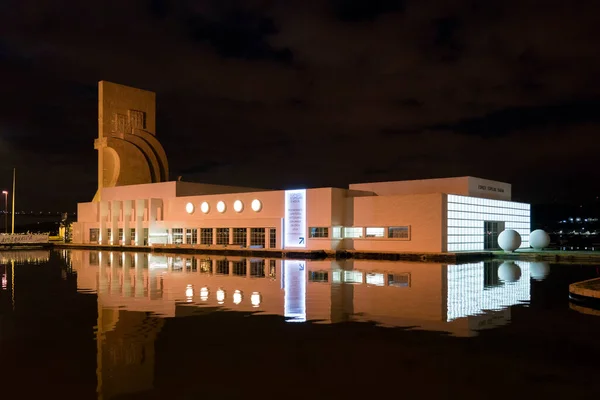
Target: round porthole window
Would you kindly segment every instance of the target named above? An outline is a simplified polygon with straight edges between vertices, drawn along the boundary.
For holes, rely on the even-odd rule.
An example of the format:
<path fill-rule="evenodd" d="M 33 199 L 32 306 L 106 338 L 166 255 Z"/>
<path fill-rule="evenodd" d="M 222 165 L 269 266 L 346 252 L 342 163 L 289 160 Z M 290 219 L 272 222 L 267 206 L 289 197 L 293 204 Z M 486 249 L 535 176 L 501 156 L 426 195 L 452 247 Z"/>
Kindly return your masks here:
<path fill-rule="evenodd" d="M 195 209 L 195 208 L 193 204 L 194 203 L 188 202 L 185 207 L 187 213 L 189 214 L 193 214 Z"/>
<path fill-rule="evenodd" d="M 217 204 L 217 211 L 221 213 L 225 212 L 226 208 L 226 206 L 224 202 L 223 201 L 219 201 Z"/>
<path fill-rule="evenodd" d="M 253 211 L 258 212 L 262 209 L 262 204 L 260 200 L 256 199 L 254 199 L 251 204 L 251 207 Z"/>
<path fill-rule="evenodd" d="M 206 214 L 207 213 L 209 212 L 210 208 L 209 204 L 207 202 L 203 202 L 201 205 L 201 211 Z"/>
<path fill-rule="evenodd" d="M 240 212 L 243 210 L 244 206 L 243 207 L 243 202 L 240 200 L 236 200 L 233 205 L 235 211 L 239 213 Z"/>

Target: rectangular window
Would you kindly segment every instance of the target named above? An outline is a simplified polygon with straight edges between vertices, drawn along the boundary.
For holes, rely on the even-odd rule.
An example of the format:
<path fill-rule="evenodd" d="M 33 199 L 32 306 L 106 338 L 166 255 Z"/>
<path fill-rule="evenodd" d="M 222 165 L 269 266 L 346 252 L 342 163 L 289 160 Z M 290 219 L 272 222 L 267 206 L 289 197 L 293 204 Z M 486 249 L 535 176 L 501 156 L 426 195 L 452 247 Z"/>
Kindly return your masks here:
<path fill-rule="evenodd" d="M 269 260 L 269 278 L 274 279 L 276 278 L 276 260 Z"/>
<path fill-rule="evenodd" d="M 122 242 L 124 239 L 124 233 L 123 228 L 119 228 L 118 231 L 119 242 L 120 241 Z"/>
<path fill-rule="evenodd" d="M 193 229 L 186 229 L 186 244 L 190 244 L 194 245 L 197 244 L 197 234 L 198 230 L 195 228 L 191 228 Z"/>
<path fill-rule="evenodd" d="M 342 227 L 333 227 L 332 230 L 332 238 L 335 239 L 342 239 Z"/>
<path fill-rule="evenodd" d="M 92 266 L 98 266 L 99 264 L 99 252 L 90 251 L 89 256 L 89 265 Z"/>
<path fill-rule="evenodd" d="M 100 230 L 97 228 L 91 228 L 89 231 L 89 239 L 90 243 L 97 243 L 99 242 Z"/>
<path fill-rule="evenodd" d="M 400 287 L 410 287 L 410 275 L 409 273 L 406 273 L 402 274 L 388 274 L 388 284 L 389 286 Z"/>
<path fill-rule="evenodd" d="M 143 245 L 146 246 L 148 245 L 149 233 L 149 228 L 143 228 Z"/>
<path fill-rule="evenodd" d="M 362 272 L 358 271 L 343 271 L 343 281 L 346 283 L 353 283 L 362 284 L 363 282 L 363 276 Z"/>
<path fill-rule="evenodd" d="M 310 271 L 308 274 L 308 280 L 311 282 L 328 282 L 328 272 L 326 271 Z"/>
<path fill-rule="evenodd" d="M 231 244 L 244 246 L 246 245 L 247 235 L 247 229 L 245 228 L 233 228 L 233 243 Z"/>
<path fill-rule="evenodd" d="M 250 276 L 256 278 L 264 278 L 265 276 L 265 261 L 264 259 L 262 260 L 251 260 L 250 265 Z"/>
<path fill-rule="evenodd" d="M 113 229 L 109 228 L 107 230 L 107 239 L 109 242 L 112 241 L 112 230 Z"/>
<path fill-rule="evenodd" d="M 380 273 L 367 273 L 366 276 L 366 283 L 369 285 L 380 286 L 384 286 L 385 282 L 384 274 Z"/>
<path fill-rule="evenodd" d="M 182 244 L 183 242 L 183 228 L 173 228 L 172 231 L 172 243 L 175 244 Z"/>
<path fill-rule="evenodd" d="M 191 259 L 187 259 L 186 262 L 186 271 L 189 272 L 197 272 L 197 259 L 192 257 Z"/>
<path fill-rule="evenodd" d="M 229 228 L 217 228 L 217 244 L 222 245 L 227 245 L 229 242 Z"/>
<path fill-rule="evenodd" d="M 131 228 L 133 229 L 130 229 L 130 238 L 131 244 L 135 244 L 135 232 L 136 232 L 135 228 Z"/>
<path fill-rule="evenodd" d="M 399 227 L 389 227 L 388 230 L 388 238 L 399 239 L 408 239 L 410 238 L 409 231 L 409 227 L 407 226 L 403 226 Z"/>
<path fill-rule="evenodd" d="M 251 246 L 255 246 L 264 247 L 265 243 L 265 228 L 251 228 L 250 235 L 250 244 Z"/>
<path fill-rule="evenodd" d="M 200 268 L 200 272 L 206 274 L 211 274 L 212 272 L 212 260 L 210 259 L 201 259 L 199 262 Z"/>
<path fill-rule="evenodd" d="M 361 227 L 344 227 L 343 232 L 344 230 L 344 238 L 362 238 L 363 236 L 363 228 Z"/>
<path fill-rule="evenodd" d="M 367 227 L 365 237 L 370 238 L 381 238 L 385 237 L 384 232 L 385 234 L 385 228 L 381 227 Z"/>
<path fill-rule="evenodd" d="M 183 271 L 184 265 L 183 259 L 180 257 L 174 257 L 172 263 L 172 271 Z"/>
<path fill-rule="evenodd" d="M 211 245 L 213 242 L 213 229 L 211 228 L 201 228 L 201 244 L 204 245 Z"/>
<path fill-rule="evenodd" d="M 217 260 L 216 263 L 217 263 L 216 268 L 216 272 L 217 274 L 228 275 L 229 273 L 229 261 L 227 260 Z"/>
<path fill-rule="evenodd" d="M 271 228 L 270 231 L 269 244 L 269 248 L 276 248 L 277 246 L 277 232 L 276 228 Z"/>
<path fill-rule="evenodd" d="M 310 226 L 309 231 L 310 238 L 328 238 L 329 236 L 329 231 L 328 227 L 311 227 Z"/>
<path fill-rule="evenodd" d="M 240 261 L 236 261 L 232 262 L 233 274 L 234 275 L 241 276 L 245 276 L 246 274 L 246 262 L 247 261 L 244 260 Z"/>

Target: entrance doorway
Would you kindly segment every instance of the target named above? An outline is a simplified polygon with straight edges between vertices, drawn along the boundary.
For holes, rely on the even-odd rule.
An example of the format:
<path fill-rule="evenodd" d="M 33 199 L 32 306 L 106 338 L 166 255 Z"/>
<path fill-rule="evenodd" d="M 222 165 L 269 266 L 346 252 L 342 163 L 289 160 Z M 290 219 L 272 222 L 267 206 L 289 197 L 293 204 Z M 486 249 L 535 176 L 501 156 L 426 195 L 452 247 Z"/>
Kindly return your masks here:
<path fill-rule="evenodd" d="M 499 249 L 498 240 L 498 236 L 505 228 L 505 223 L 501 221 L 484 221 L 484 250 L 488 250 Z"/>

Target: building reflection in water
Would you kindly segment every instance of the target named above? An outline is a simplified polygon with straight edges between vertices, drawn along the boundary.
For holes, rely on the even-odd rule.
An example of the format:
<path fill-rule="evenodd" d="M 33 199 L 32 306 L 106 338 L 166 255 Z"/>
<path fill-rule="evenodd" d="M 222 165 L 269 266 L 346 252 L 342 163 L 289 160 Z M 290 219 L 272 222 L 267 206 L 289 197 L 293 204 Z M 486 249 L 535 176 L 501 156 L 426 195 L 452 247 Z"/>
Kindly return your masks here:
<path fill-rule="evenodd" d="M 39 264 L 47 263 L 50 257 L 50 250 L 30 250 L 24 251 L 0 251 L 0 265 L 4 264 L 8 264 L 12 262 L 18 263 Z M 66 256 L 66 251 L 62 256 Z"/>
<path fill-rule="evenodd" d="M 480 330 L 504 325 L 510 321 L 510 306 L 530 301 L 530 279 L 541 280 L 549 273 L 549 266 L 544 263 L 515 262 L 454 265 L 348 260 L 307 261 L 205 256 L 200 255 L 168 256 L 140 253 L 79 251 L 70 253 L 72 269 L 77 271 L 78 290 L 98 293 L 98 390 L 106 400 L 114 395 L 151 389 L 153 380 L 154 341 L 163 324 L 163 317 L 177 317 L 218 310 L 232 310 L 284 316 L 290 322 L 314 321 L 320 323 L 369 322 L 388 327 L 413 327 L 426 330 L 444 331 L 456 336 L 474 336 Z"/>

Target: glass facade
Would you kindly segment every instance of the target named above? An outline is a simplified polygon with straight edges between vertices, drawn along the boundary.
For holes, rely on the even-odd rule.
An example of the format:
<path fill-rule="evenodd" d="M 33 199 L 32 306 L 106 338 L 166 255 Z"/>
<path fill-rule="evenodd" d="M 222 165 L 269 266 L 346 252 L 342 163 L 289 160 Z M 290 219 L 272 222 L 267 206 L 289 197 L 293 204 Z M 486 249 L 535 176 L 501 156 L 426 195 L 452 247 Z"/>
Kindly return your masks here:
<path fill-rule="evenodd" d="M 177 244 L 182 244 L 183 242 L 183 237 L 184 231 L 183 233 L 183 228 L 173 228 L 172 231 L 172 243 Z"/>
<path fill-rule="evenodd" d="M 250 245 L 253 246 L 257 246 L 264 247 L 265 245 L 265 228 L 251 228 L 250 231 Z"/>
<path fill-rule="evenodd" d="M 201 244 L 206 245 L 211 245 L 213 242 L 213 229 L 211 228 L 201 228 Z"/>
<path fill-rule="evenodd" d="M 496 232 L 486 232 L 486 228 L 504 225 L 504 229 L 511 229 L 517 231 L 522 239 L 521 248 L 529 248 L 530 220 L 530 204 L 498 200 L 471 197 L 455 195 L 447 195 L 447 251 L 482 251 L 493 244 L 490 239 L 486 245 L 487 236 L 495 236 Z M 494 222 L 500 224 L 488 224 Z"/>
<path fill-rule="evenodd" d="M 228 244 L 229 242 L 229 228 L 217 228 L 217 244 L 222 245 Z"/>
<path fill-rule="evenodd" d="M 233 243 L 231 244 L 244 246 L 246 245 L 247 237 L 247 229 L 245 228 L 233 228 Z"/>

